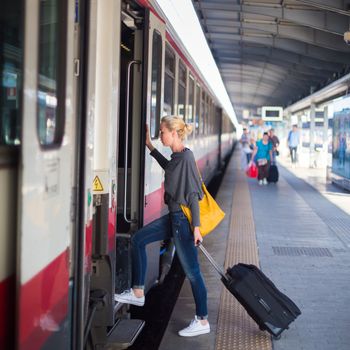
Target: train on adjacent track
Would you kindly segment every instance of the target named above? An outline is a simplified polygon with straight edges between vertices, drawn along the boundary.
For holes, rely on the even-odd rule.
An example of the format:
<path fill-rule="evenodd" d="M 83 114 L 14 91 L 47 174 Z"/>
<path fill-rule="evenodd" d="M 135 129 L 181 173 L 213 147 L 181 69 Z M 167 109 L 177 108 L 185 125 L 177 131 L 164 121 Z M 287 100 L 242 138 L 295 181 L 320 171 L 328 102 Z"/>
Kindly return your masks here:
<path fill-rule="evenodd" d="M 123 347 L 118 339 L 118 332 L 133 338 L 142 326 L 142 321 L 127 319 L 124 307 L 114 301 L 114 292 L 130 286 L 131 264 L 129 240 L 134 231 L 166 212 L 163 196 L 163 174 L 145 148 L 145 125 L 149 124 L 152 141 L 164 155 L 170 155 L 158 140 L 160 120 L 163 115 L 181 115 L 194 129 L 186 144 L 194 153 L 204 181 L 208 182 L 220 169 L 232 150 L 236 139 L 235 127 L 210 87 L 155 1 L 91 0 L 2 0 L 1 5 L 1 20 L 0 67 L 2 78 L 0 102 L 1 112 L 0 137 L 0 349 L 101 349 L 116 346 Z M 148 250 L 147 289 L 162 281 L 171 264 L 174 251 L 171 241 L 151 244 Z"/>

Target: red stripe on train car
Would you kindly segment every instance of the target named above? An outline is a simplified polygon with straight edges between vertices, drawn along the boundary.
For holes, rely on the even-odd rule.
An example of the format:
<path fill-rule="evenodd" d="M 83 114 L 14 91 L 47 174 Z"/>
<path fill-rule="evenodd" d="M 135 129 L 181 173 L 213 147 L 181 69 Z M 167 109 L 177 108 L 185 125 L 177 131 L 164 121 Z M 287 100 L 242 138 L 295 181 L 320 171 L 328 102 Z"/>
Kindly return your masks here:
<path fill-rule="evenodd" d="M 23 350 L 29 349 L 34 350 L 41 347 L 52 332 L 59 330 L 60 323 L 67 317 L 68 309 L 68 285 L 69 281 L 68 258 L 68 250 L 66 250 L 35 276 L 21 287 L 19 295 L 19 333 L 20 349 Z"/>
<path fill-rule="evenodd" d="M 15 324 L 14 326 L 15 304 L 15 275 L 13 274 L 4 280 L 0 282 L 0 349 L 14 349 L 14 332 Z"/>
<path fill-rule="evenodd" d="M 109 209 L 108 230 L 108 246 L 109 252 L 115 250 L 115 244 L 116 224 L 116 216 L 115 203 L 114 205 L 113 203 L 112 208 Z"/>
<path fill-rule="evenodd" d="M 164 23 L 165 23 L 165 21 L 155 10 L 148 0 L 137 0 L 138 4 L 144 7 L 149 9 L 156 17 Z"/>
<path fill-rule="evenodd" d="M 91 272 L 92 262 L 91 263 L 92 247 L 92 237 L 93 223 L 91 219 L 86 226 L 85 231 L 86 236 L 85 237 L 85 250 L 84 265 L 84 269 L 85 273 L 90 272 Z"/>

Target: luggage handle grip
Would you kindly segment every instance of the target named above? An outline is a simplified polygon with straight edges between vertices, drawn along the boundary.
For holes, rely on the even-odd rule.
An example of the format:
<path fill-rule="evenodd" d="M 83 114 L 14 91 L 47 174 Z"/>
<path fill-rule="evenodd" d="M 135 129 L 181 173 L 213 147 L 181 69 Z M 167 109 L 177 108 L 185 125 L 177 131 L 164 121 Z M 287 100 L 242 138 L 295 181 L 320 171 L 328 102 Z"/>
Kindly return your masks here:
<path fill-rule="evenodd" d="M 198 246 L 206 257 L 213 266 L 215 269 L 220 275 L 220 276 L 226 280 L 227 280 L 227 277 L 225 272 L 216 262 L 209 253 L 204 247 L 200 241 L 198 244 Z"/>

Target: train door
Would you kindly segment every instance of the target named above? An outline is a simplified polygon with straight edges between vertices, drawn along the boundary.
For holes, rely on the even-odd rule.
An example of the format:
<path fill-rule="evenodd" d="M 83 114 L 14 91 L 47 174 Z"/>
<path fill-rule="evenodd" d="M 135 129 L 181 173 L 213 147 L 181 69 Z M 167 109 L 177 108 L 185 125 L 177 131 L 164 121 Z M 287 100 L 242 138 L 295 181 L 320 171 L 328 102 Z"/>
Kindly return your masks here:
<path fill-rule="evenodd" d="M 17 349 L 40 349 L 45 348 L 58 349 L 69 348 L 70 341 L 69 284 L 69 268 L 71 245 L 71 222 L 72 178 L 74 150 L 72 130 L 74 101 L 72 90 L 74 76 L 72 55 L 74 24 L 74 1 L 49 0 L 25 1 L 24 10 L 24 61 L 22 123 L 22 134 L 18 183 L 17 275 Z"/>
<path fill-rule="evenodd" d="M 19 157 L 21 138 L 20 136 L 23 76 L 23 21 L 22 16 L 24 0 L 6 0 L 1 2 L 0 9 L 1 14 L 0 25 L 1 36 L 0 49 L 0 138 L 0 349 L 15 349 L 15 296 L 16 290 L 15 286 L 16 280 L 16 223 L 17 211 L 18 177 Z"/>
<path fill-rule="evenodd" d="M 152 165 L 149 155 L 145 155 L 145 123 L 149 124 L 153 138 L 158 138 L 161 113 L 164 57 L 165 31 L 165 24 L 148 9 L 143 9 L 125 2 L 122 13 L 121 44 L 120 114 L 119 125 L 118 186 L 117 237 L 117 250 L 119 245 L 121 255 L 128 251 L 122 248 L 129 235 L 147 222 L 147 211 L 153 204 L 160 207 L 160 202 L 149 203 L 147 199 L 150 189 L 149 182 L 144 178 L 150 176 L 148 170 Z M 153 285 L 159 277 L 159 243 L 147 246 L 148 262 L 148 268 L 146 280 L 146 289 Z M 130 271 L 123 271 L 122 267 L 116 267 L 120 273 L 117 279 L 117 291 L 121 290 L 131 284 L 130 277 Z M 158 172 L 158 178 L 153 178 L 155 190 L 161 188 L 161 171 Z M 128 257 L 120 257 L 120 261 Z M 130 262 L 125 266 L 130 267 Z M 154 214 L 159 216 L 160 212 Z"/>
<path fill-rule="evenodd" d="M 144 104 L 146 119 L 152 141 L 155 147 L 165 154 L 170 151 L 164 149 L 160 141 L 159 136 L 160 120 L 162 116 L 164 96 L 163 95 L 164 87 L 165 43 L 166 27 L 164 22 L 152 12 L 148 11 L 147 42 L 144 65 L 147 65 L 147 74 L 144 78 L 144 84 L 147 90 L 147 94 L 144 99 Z M 164 214 L 165 207 L 163 200 L 163 171 L 155 160 L 149 154 L 148 148 L 146 149 L 145 162 L 145 171 L 143 189 L 144 187 L 144 208 L 143 215 L 144 225 Z M 150 287 L 158 280 L 160 272 L 159 251 L 160 253 L 160 242 L 156 242 L 148 246 L 148 259 L 154 263 L 149 265 L 146 277 L 146 286 Z"/>

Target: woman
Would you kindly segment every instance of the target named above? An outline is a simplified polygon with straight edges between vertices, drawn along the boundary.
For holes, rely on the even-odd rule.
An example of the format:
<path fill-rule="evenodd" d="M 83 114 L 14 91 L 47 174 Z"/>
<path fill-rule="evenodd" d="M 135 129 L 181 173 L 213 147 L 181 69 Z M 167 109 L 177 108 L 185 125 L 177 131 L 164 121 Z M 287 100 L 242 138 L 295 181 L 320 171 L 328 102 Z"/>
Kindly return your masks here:
<path fill-rule="evenodd" d="M 168 214 L 150 223 L 136 232 L 131 239 L 133 266 L 133 288 L 115 296 L 116 301 L 140 306 L 144 306 L 144 286 L 146 270 L 146 257 L 145 246 L 151 242 L 164 240 L 170 238 L 174 240 L 177 254 L 187 277 L 191 284 L 196 307 L 196 314 L 189 326 L 179 332 L 179 335 L 189 337 L 209 333 L 210 329 L 207 312 L 207 292 L 199 267 L 196 245 L 203 240 L 199 228 L 200 224 L 199 217 L 199 200 L 203 195 L 200 178 L 192 151 L 185 147 L 183 143 L 184 137 L 192 131 L 192 127 L 186 124 L 181 117 L 173 116 L 162 117 L 160 128 L 160 139 L 164 146 L 170 147 L 172 151 L 171 160 L 166 159 L 160 152 L 155 149 L 151 142 L 148 125 L 146 129 L 146 145 L 151 152 L 151 154 L 165 171 L 164 187 L 165 191 L 164 198 L 169 210 Z M 184 204 L 191 209 L 193 230 L 181 209 L 180 204 Z"/>
<path fill-rule="evenodd" d="M 260 141 L 256 142 L 256 145 L 253 151 L 252 159 L 249 165 L 255 160 L 256 160 L 258 168 L 258 181 L 259 185 L 267 185 L 267 179 L 269 171 L 270 160 L 272 159 L 272 144 L 269 140 L 268 132 L 264 132 L 263 137 Z"/>

